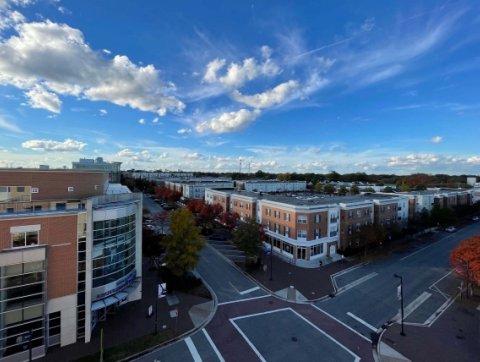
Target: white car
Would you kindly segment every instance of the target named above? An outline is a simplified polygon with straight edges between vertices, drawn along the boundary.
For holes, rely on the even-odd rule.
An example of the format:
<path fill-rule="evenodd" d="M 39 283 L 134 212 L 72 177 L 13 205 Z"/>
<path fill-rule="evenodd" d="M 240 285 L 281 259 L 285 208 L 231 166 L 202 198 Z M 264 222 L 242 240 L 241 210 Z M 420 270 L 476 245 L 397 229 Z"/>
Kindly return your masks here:
<path fill-rule="evenodd" d="M 451 233 L 455 232 L 456 230 L 457 229 L 453 226 L 450 226 L 446 228 L 445 231 Z"/>

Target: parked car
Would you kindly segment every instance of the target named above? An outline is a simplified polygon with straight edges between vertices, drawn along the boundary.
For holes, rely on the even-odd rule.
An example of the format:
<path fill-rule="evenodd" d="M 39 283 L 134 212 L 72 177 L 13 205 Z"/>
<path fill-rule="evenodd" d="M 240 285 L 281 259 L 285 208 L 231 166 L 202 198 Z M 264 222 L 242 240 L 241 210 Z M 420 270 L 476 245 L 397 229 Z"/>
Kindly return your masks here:
<path fill-rule="evenodd" d="M 450 226 L 446 228 L 445 231 L 451 233 L 455 232 L 456 230 L 457 229 L 453 226 Z"/>
<path fill-rule="evenodd" d="M 479 221 L 480 218 L 477 216 L 473 216 L 472 219 L 472 221 L 476 222 Z"/>

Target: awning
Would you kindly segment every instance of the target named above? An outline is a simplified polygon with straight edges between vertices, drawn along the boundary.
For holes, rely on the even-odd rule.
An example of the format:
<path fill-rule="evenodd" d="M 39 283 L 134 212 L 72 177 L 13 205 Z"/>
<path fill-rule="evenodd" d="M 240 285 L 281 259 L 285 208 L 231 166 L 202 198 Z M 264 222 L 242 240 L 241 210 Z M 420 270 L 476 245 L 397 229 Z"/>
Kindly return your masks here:
<path fill-rule="evenodd" d="M 126 300 L 128 296 L 127 292 L 122 291 L 110 296 L 100 300 L 93 302 L 91 306 L 91 311 L 96 311 Z"/>

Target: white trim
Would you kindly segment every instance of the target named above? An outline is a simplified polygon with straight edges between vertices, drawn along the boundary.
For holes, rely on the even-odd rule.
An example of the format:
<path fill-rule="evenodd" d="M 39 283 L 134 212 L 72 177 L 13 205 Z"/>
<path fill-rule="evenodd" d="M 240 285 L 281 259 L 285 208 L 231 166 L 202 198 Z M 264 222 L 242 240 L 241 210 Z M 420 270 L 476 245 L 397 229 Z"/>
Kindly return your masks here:
<path fill-rule="evenodd" d="M 404 320 L 411 314 L 423 303 L 431 296 L 431 293 L 425 292 L 424 292 L 405 307 L 404 312 Z M 397 321 L 401 321 L 401 313 L 398 313 L 396 317 L 395 317 Z"/>
<path fill-rule="evenodd" d="M 377 272 L 373 272 L 371 273 L 366 275 L 344 286 L 338 288 L 337 291 L 337 295 L 338 295 L 355 287 L 361 284 L 378 275 L 378 273 Z"/>
<path fill-rule="evenodd" d="M 188 337 L 184 340 L 191 354 L 194 361 L 195 362 L 202 362 L 202 359 L 199 354 L 197 349 L 194 344 L 191 338 L 192 337 Z"/>
<path fill-rule="evenodd" d="M 350 312 L 347 312 L 346 314 L 357 321 L 364 325 L 370 329 L 375 332 L 377 332 L 378 329 L 373 326 L 367 322 Z"/>
<path fill-rule="evenodd" d="M 10 227 L 10 232 L 11 234 L 18 233 L 31 232 L 36 231 L 40 231 L 41 229 L 41 225 L 39 224 L 34 224 L 36 225 L 32 225 L 14 226 Z"/>
<path fill-rule="evenodd" d="M 213 341 L 208 333 L 204 327 L 202 330 L 203 334 L 204 332 L 205 337 L 211 346 L 218 358 L 220 362 L 225 362 L 224 358 L 223 357 Z"/>

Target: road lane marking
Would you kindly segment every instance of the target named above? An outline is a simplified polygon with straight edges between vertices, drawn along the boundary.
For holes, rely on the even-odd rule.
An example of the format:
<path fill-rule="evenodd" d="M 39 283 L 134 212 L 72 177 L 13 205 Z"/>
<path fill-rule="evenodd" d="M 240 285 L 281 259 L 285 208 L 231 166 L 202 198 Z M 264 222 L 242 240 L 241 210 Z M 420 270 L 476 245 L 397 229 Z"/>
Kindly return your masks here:
<path fill-rule="evenodd" d="M 425 325 L 429 327 L 444 313 L 456 299 L 458 295 L 457 296 L 448 300 L 443 304 L 426 320 L 424 324 Z"/>
<path fill-rule="evenodd" d="M 301 319 L 336 344 L 354 357 L 354 361 L 356 362 L 360 361 L 360 357 L 358 356 L 345 346 L 310 321 L 302 315 L 290 307 L 285 307 L 287 308 L 283 308 L 257 313 L 231 318 L 229 320 L 244 338 L 252 349 L 257 355 L 261 361 L 266 361 L 264 357 L 260 353 L 253 344 L 248 338 L 242 331 L 239 326 L 235 322 L 235 320 L 243 319 L 262 315 L 269 314 L 286 311 L 290 311 L 294 313 L 297 317 Z"/>
<path fill-rule="evenodd" d="M 202 362 L 202 359 L 199 354 L 197 349 L 194 344 L 190 336 L 185 339 L 185 342 L 191 354 L 194 361 L 195 362 Z"/>
<path fill-rule="evenodd" d="M 375 332 L 377 332 L 377 328 L 376 328 L 367 322 L 350 312 L 347 312 L 346 314 L 359 322 L 370 329 Z"/>
<path fill-rule="evenodd" d="M 225 361 L 221 354 L 216 346 L 208 333 L 204 327 L 202 330 L 207 340 L 216 354 L 220 362 L 225 362 Z"/>
<path fill-rule="evenodd" d="M 312 304 L 312 306 L 321 312 L 325 314 L 329 317 L 342 325 L 348 329 L 355 333 L 362 338 L 369 342 L 371 342 L 371 339 L 363 335 L 354 329 L 335 317 L 319 307 L 314 304 Z"/>
<path fill-rule="evenodd" d="M 432 294 L 427 292 L 423 292 L 422 294 L 406 306 L 404 310 L 404 320 L 411 314 L 423 303 L 429 298 L 430 298 Z M 401 319 L 401 312 L 397 314 L 396 319 L 398 321 L 402 320 Z"/>
<path fill-rule="evenodd" d="M 255 286 L 255 287 L 239 292 L 239 294 L 244 295 L 260 289 L 260 287 L 259 286 Z"/>
<path fill-rule="evenodd" d="M 271 297 L 271 295 L 270 294 L 266 294 L 266 295 L 242 299 L 229 301 L 218 303 L 219 307 L 221 305 L 231 304 L 239 302 L 243 302 L 248 301 L 265 298 L 267 297 Z"/>
<path fill-rule="evenodd" d="M 451 234 L 440 239 L 435 242 L 420 249 L 415 251 L 412 253 L 406 256 L 401 258 L 402 261 L 418 253 L 435 245 L 445 240 L 449 239 L 454 235 L 452 234 Z"/>
<path fill-rule="evenodd" d="M 357 286 L 374 277 L 378 275 L 378 273 L 377 272 L 373 272 L 371 273 L 366 275 L 342 287 L 338 288 L 338 290 L 337 295 L 346 291 Z"/>

